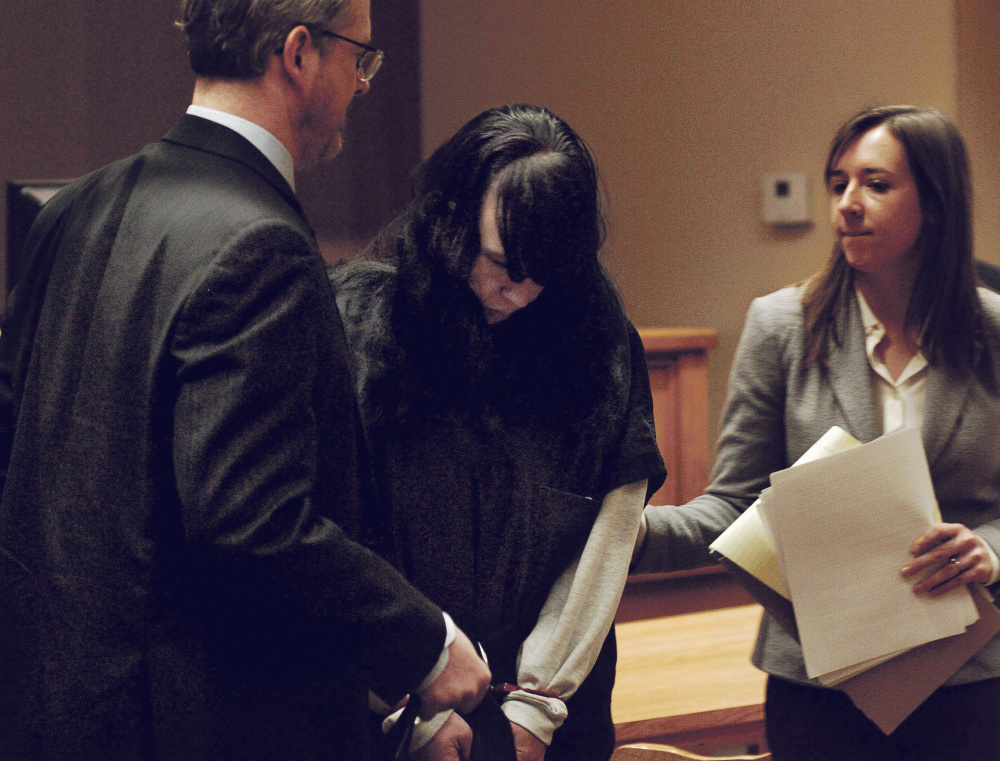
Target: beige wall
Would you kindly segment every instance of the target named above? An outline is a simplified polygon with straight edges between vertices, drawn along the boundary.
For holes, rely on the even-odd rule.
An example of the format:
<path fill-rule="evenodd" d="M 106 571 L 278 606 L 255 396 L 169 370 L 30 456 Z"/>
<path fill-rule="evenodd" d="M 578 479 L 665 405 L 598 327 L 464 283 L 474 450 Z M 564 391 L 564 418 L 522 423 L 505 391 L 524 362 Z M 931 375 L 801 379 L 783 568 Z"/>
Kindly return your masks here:
<path fill-rule="evenodd" d="M 719 330 L 719 345 L 712 358 L 711 415 L 714 423 L 721 409 L 730 362 L 750 299 L 807 276 L 825 257 L 831 241 L 821 171 L 827 145 L 838 125 L 858 109 L 877 103 L 906 102 L 936 107 L 957 118 L 956 14 L 953 0 L 634 0 L 611 2 L 554 0 L 425 0 L 423 4 L 423 141 L 425 154 L 466 120 L 486 107 L 513 101 L 535 102 L 549 107 L 575 126 L 594 149 L 609 191 L 613 234 L 607 258 L 634 322 L 640 326 L 708 326 Z M 812 179 L 813 226 L 776 232 L 759 221 L 760 175 L 774 171 L 807 171 Z M 978 8 L 974 19 L 980 22 L 987 12 Z"/>
<path fill-rule="evenodd" d="M 997 43 L 1000 26 L 1000 3 L 995 0 L 959 0 L 957 4 L 958 119 L 966 141 L 973 167 L 973 182 L 976 201 L 976 256 L 1000 265 L 1000 47 Z"/>

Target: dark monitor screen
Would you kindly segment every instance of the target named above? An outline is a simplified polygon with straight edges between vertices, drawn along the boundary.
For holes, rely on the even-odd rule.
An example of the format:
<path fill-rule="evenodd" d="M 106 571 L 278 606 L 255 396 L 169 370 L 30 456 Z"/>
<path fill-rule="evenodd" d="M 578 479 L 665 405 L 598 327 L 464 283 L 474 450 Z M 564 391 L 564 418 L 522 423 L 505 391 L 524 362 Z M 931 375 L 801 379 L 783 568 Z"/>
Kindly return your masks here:
<path fill-rule="evenodd" d="M 1000 267 L 980 260 L 975 261 L 976 273 L 981 284 L 995 291 L 1000 292 Z"/>
<path fill-rule="evenodd" d="M 27 236 L 31 226 L 43 205 L 60 189 L 65 185 L 67 181 L 53 180 L 41 180 L 37 181 L 7 181 L 7 286 L 8 292 L 17 281 L 24 266 L 23 252 Z"/>

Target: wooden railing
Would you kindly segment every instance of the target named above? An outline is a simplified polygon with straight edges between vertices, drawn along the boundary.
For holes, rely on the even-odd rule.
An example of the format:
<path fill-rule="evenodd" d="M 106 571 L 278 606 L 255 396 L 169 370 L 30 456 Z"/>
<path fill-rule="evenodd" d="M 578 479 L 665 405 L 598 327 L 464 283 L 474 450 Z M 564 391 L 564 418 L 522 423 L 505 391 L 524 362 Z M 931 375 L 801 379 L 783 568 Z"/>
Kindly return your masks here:
<path fill-rule="evenodd" d="M 653 497 L 654 504 L 681 504 L 701 494 L 707 485 L 709 469 L 708 404 L 708 352 L 716 344 L 716 333 L 713 329 L 693 328 L 647 328 L 639 331 L 645 349 L 650 378 L 658 443 L 669 473 L 666 483 Z"/>

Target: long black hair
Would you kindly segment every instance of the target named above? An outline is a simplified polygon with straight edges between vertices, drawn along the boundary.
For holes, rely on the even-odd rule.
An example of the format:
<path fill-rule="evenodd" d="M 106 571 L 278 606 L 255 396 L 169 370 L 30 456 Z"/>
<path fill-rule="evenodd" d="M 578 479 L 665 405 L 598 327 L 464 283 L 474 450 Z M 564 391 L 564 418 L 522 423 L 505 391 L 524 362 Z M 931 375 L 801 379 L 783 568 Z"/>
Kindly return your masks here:
<path fill-rule="evenodd" d="M 599 260 L 606 229 L 601 207 L 601 189 L 596 164 L 584 141 L 560 118 L 543 108 L 527 104 L 493 108 L 475 117 L 432 154 L 416 171 L 412 201 L 403 215 L 374 242 L 369 254 L 395 263 L 398 273 L 390 323 L 413 382 L 429 393 L 443 393 L 453 400 L 486 393 L 509 404 L 553 408 L 594 402 L 607 384 L 613 354 L 623 343 L 621 302 Z M 494 326 L 487 324 L 482 306 L 468 285 L 472 268 L 480 253 L 480 217 L 484 200 L 490 191 L 497 193 L 497 223 L 509 275 L 515 282 L 530 278 L 544 287 L 538 300 Z"/>

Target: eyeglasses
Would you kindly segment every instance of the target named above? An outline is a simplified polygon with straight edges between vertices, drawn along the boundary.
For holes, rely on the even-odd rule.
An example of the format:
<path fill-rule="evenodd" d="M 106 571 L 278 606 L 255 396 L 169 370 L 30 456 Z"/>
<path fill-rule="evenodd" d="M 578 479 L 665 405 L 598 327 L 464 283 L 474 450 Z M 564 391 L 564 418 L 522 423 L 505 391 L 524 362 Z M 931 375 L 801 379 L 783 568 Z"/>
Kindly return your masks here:
<path fill-rule="evenodd" d="M 340 39 L 367 51 L 358 58 L 356 66 L 358 79 L 367 83 L 376 75 L 385 57 L 384 51 L 336 33 L 326 30 L 320 29 L 316 32 L 321 35 Z"/>

